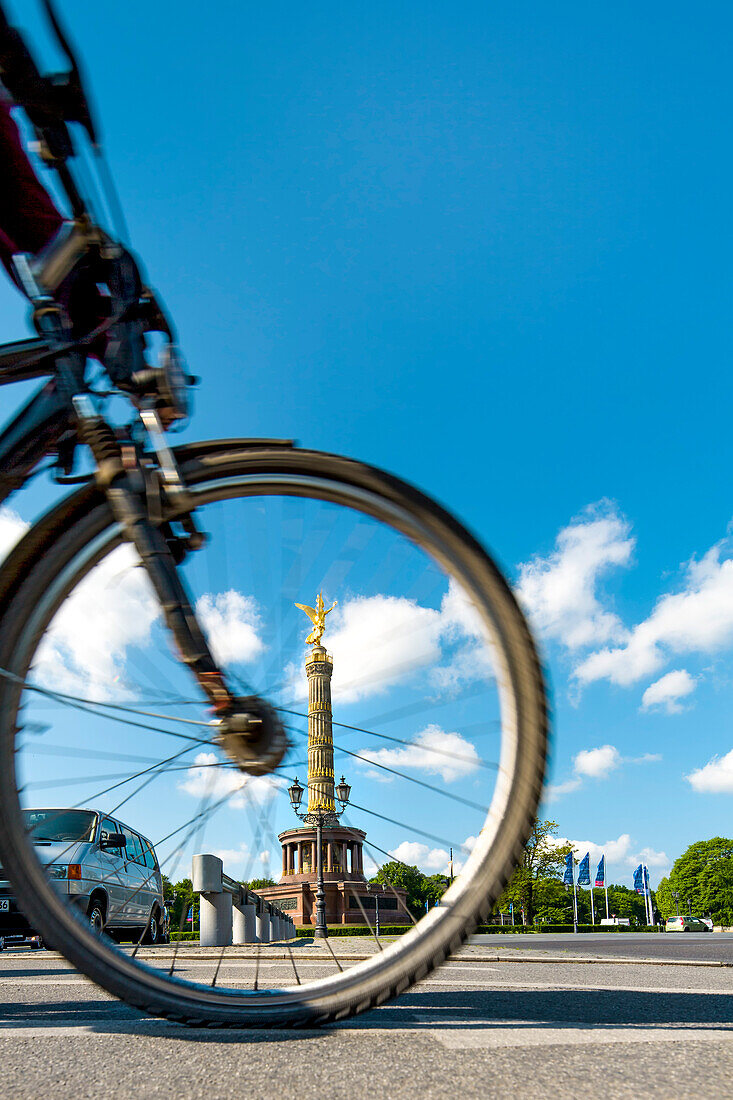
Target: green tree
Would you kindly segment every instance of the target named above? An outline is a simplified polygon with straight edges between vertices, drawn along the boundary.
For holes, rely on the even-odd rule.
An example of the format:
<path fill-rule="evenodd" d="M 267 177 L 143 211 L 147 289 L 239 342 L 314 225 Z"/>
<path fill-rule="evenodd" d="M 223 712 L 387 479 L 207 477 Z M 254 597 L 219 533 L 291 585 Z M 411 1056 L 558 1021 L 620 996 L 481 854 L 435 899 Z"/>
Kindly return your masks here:
<path fill-rule="evenodd" d="M 511 901 L 516 912 L 521 905 L 524 909 L 526 924 L 533 924 L 541 894 L 537 897 L 541 882 L 547 879 L 558 879 L 567 855 L 573 848 L 569 845 L 558 845 L 556 839 L 558 824 L 550 820 L 545 821 L 536 821 L 525 847 L 520 865 L 516 870 L 499 903 L 498 909 L 507 910 Z"/>
<path fill-rule="evenodd" d="M 671 916 L 676 915 L 678 911 L 676 903 L 669 880 L 665 875 L 660 881 L 656 891 L 656 903 L 660 913 L 665 921 Z"/>
<path fill-rule="evenodd" d="M 669 890 L 679 892 L 680 912 L 687 913 L 691 910 L 693 915 L 710 915 L 715 923 L 727 925 L 733 923 L 733 838 L 714 837 L 709 840 L 693 843 L 675 862 L 669 877 Z"/>
<path fill-rule="evenodd" d="M 573 917 L 573 908 L 572 889 L 566 886 L 557 878 L 545 878 L 537 881 L 534 892 L 535 908 L 535 922 L 540 923 L 565 924 L 572 923 Z"/>
<path fill-rule="evenodd" d="M 196 913 L 198 905 L 198 895 L 193 892 L 192 880 L 188 877 L 176 883 L 171 887 L 170 918 L 170 927 L 172 932 L 187 931 L 190 927 L 186 920 L 189 909 L 193 907 Z"/>
<path fill-rule="evenodd" d="M 609 913 L 613 916 L 630 919 L 633 924 L 646 925 L 647 919 L 644 896 L 625 886 L 610 884 L 608 888 L 609 906 Z M 652 900 L 653 906 L 655 899 L 654 892 L 652 892 Z"/>
<path fill-rule="evenodd" d="M 248 882 L 243 882 L 242 885 L 254 891 L 270 886 L 275 885 L 274 879 L 269 878 L 261 878 L 257 879 L 254 879 Z"/>
<path fill-rule="evenodd" d="M 389 861 L 381 866 L 372 882 L 404 888 L 407 893 L 407 901 L 408 907 L 415 916 L 424 912 L 426 898 L 428 889 L 426 876 L 415 866 L 409 866 L 398 861 Z"/>
<path fill-rule="evenodd" d="M 450 880 L 446 875 L 440 874 L 432 874 L 434 875 L 424 877 L 422 900 L 428 903 L 428 907 L 431 908 L 435 906 L 447 889 L 450 884 Z"/>

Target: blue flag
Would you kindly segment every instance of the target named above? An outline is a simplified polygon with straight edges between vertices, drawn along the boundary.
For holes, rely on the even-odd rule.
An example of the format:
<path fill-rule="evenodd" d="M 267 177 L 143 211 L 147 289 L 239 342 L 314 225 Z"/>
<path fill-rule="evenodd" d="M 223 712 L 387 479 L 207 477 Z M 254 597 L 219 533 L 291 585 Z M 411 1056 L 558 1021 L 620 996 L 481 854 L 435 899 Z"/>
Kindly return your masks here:
<path fill-rule="evenodd" d="M 588 851 L 579 864 L 577 883 L 579 885 L 590 885 L 589 855 Z"/>
<path fill-rule="evenodd" d="M 565 869 L 563 877 L 563 884 L 568 885 L 574 885 L 574 876 L 573 853 L 569 852 L 566 857 L 565 864 Z"/>
<path fill-rule="evenodd" d="M 190 907 L 188 913 L 187 918 L 187 922 L 193 922 L 193 907 Z"/>
<path fill-rule="evenodd" d="M 634 888 L 637 893 L 644 893 L 643 876 L 643 865 L 640 863 L 634 872 L 633 880 L 634 884 Z"/>
<path fill-rule="evenodd" d="M 647 894 L 650 890 L 650 883 L 648 867 L 644 866 L 644 884 Z"/>
<path fill-rule="evenodd" d="M 606 871 L 605 864 L 605 854 L 603 854 L 598 865 L 595 878 L 595 887 L 605 887 L 605 875 Z"/>

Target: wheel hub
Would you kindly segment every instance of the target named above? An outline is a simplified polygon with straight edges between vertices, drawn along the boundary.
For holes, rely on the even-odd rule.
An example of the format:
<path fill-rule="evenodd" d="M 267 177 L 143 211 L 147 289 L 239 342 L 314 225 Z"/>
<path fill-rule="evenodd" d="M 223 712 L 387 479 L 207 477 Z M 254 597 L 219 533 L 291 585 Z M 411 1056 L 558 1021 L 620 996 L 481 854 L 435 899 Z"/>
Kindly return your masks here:
<path fill-rule="evenodd" d="M 273 707 L 258 696 L 237 698 L 227 714 L 217 720 L 216 740 L 240 770 L 250 775 L 259 776 L 271 773 L 281 761 L 289 745 L 282 722 Z"/>

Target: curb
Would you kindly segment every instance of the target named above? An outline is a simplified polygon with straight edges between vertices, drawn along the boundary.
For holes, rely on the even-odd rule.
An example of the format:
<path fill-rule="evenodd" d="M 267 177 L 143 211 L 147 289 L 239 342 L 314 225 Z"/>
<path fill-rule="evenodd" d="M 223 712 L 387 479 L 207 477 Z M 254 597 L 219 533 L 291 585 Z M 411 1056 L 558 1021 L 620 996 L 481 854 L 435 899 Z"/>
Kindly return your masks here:
<path fill-rule="evenodd" d="M 450 956 L 445 962 L 496 963 L 534 964 L 670 966 L 712 968 L 733 968 L 733 962 L 717 960 L 684 960 L 678 959 L 589 956 L 536 956 L 528 951 L 524 956 L 456 954 Z M 287 953 L 247 953 L 225 954 L 225 961 L 290 961 Z M 178 953 L 175 957 L 178 962 L 212 959 L 218 959 L 221 948 L 211 948 L 211 954 L 199 952 Z M 338 961 L 359 962 L 373 958 L 376 953 L 360 954 L 335 952 Z M 139 955 L 142 961 L 151 963 L 155 960 L 166 961 L 174 959 L 172 952 Z M 313 954 L 309 951 L 306 960 L 316 962 L 332 962 L 333 956 L 329 954 Z M 45 951 L 45 957 L 51 959 L 65 959 L 60 952 Z M 304 962 L 304 954 L 299 954 L 300 959 Z"/>

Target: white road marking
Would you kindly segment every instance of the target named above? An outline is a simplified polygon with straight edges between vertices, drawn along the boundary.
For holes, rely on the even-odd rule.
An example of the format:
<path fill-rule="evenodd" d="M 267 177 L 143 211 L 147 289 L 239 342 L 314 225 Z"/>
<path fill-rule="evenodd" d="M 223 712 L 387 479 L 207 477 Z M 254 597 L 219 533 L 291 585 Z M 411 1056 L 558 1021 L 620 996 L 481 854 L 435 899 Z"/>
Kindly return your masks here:
<path fill-rule="evenodd" d="M 702 1041 L 715 1041 L 727 1044 L 733 1043 L 733 1028 L 685 1026 L 674 1027 L 640 1026 L 636 1027 L 605 1025 L 589 1028 L 578 1027 L 575 1023 L 569 1022 L 563 1026 L 533 1027 L 524 1021 L 494 1020 L 470 1022 L 463 1026 L 433 1027 L 419 1034 L 429 1034 L 447 1049 L 458 1050 L 489 1048 L 515 1048 L 566 1045 L 602 1045 L 622 1043 L 654 1043 Z M 421 1021 L 434 1025 L 434 1020 L 426 1016 Z"/>
<path fill-rule="evenodd" d="M 592 985 L 577 983 L 537 981 L 533 982 L 503 981 L 495 978 L 470 980 L 463 978 L 459 981 L 451 979 L 431 976 L 416 983 L 416 989 L 432 985 L 447 985 L 459 990 L 464 987 L 479 988 L 488 992 L 510 990 L 540 990 L 564 992 L 582 991 L 603 992 L 616 992 L 691 995 L 730 995 L 729 989 L 700 987 L 692 989 L 688 987 L 642 986 L 604 984 Z M 0 977 L 0 987 L 23 987 L 34 988 L 44 986 L 81 986 L 102 989 L 90 979 L 70 970 L 51 977 L 19 976 L 12 979 Z M 232 976 L 220 972 L 216 985 L 235 984 L 243 980 L 246 975 Z M 281 964 L 270 963 L 267 968 L 284 970 L 286 978 L 291 979 L 292 969 Z M 188 967 L 177 972 L 177 977 L 185 979 Z M 196 964 L 212 973 L 212 965 Z M 292 980 L 287 983 L 288 988 L 296 983 Z M 264 963 L 260 968 L 260 972 L 265 969 Z M 399 998 L 396 1003 L 403 1007 Z M 253 970 L 248 977 L 255 976 Z"/>
<path fill-rule="evenodd" d="M 413 1026 L 371 1027 L 352 1021 L 327 1029 L 313 1029 L 325 1036 L 332 1030 L 357 1030 L 371 1042 L 377 1038 L 398 1035 L 413 1036 L 417 1034 L 431 1038 L 447 1049 L 453 1050 L 555 1046 L 591 1046 L 623 1043 L 716 1042 L 728 1045 L 733 1042 L 733 1029 L 720 1026 L 624 1026 L 602 1025 L 584 1029 L 571 1022 L 557 1026 L 532 1026 L 521 1020 L 476 1020 L 460 1025 L 435 1026 L 435 1018 L 417 1015 Z M 110 1016 L 96 1018 L 74 1025 L 10 1025 L 0 1029 L 0 1040 L 38 1039 L 95 1038 L 107 1042 L 117 1034 L 179 1039 L 183 1035 L 206 1035 L 214 1041 L 240 1041 L 245 1035 L 254 1036 L 263 1034 L 257 1028 L 225 1031 L 185 1027 L 162 1020 L 121 1020 Z M 267 1029 L 268 1038 L 279 1036 L 286 1042 L 292 1040 L 292 1031 L 288 1029 Z"/>

